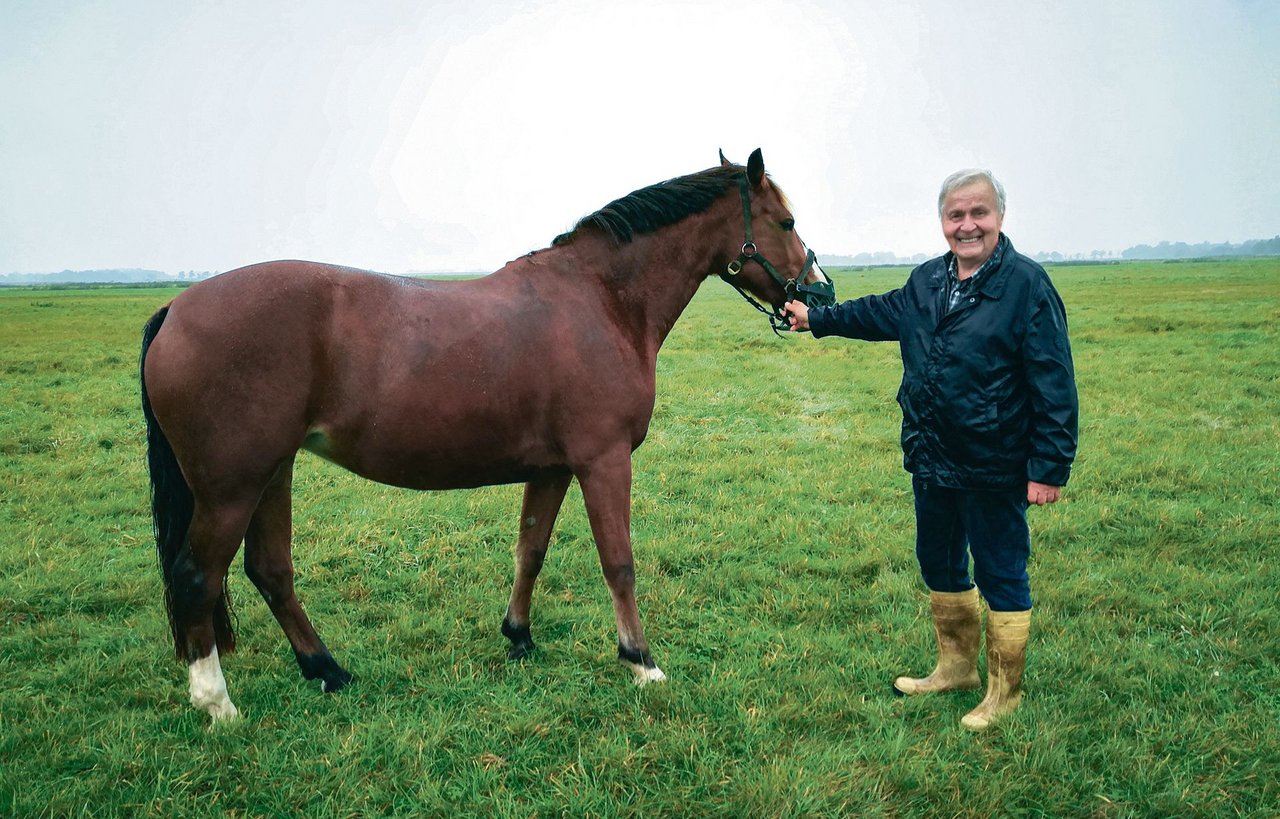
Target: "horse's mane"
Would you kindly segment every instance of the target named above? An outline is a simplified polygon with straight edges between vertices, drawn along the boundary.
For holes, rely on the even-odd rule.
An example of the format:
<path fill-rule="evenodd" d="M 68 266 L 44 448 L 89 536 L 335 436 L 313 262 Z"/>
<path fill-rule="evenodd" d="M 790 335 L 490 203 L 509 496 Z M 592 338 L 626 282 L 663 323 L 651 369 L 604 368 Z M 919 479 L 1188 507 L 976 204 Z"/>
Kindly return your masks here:
<path fill-rule="evenodd" d="M 696 173 L 667 180 L 635 191 L 606 205 L 598 211 L 582 218 L 571 230 L 556 237 L 551 246 L 559 246 L 569 243 L 580 231 L 596 227 L 616 244 L 629 243 L 635 235 L 646 234 L 675 223 L 691 215 L 703 212 L 747 171 L 744 167 L 737 165 L 724 165 Z"/>

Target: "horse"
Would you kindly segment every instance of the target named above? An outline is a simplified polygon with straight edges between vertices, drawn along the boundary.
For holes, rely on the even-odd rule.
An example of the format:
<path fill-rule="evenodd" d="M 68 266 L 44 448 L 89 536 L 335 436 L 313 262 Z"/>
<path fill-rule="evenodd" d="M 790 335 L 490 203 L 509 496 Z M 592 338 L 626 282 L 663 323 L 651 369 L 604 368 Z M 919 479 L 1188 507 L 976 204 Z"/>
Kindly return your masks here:
<path fill-rule="evenodd" d="M 618 657 L 640 684 L 666 679 L 652 656 L 637 608 L 630 524 L 632 453 L 644 441 L 654 407 L 657 352 L 704 279 L 718 274 L 780 326 L 786 299 L 833 302 L 834 290 L 797 233 L 788 201 L 768 175 L 758 148 L 743 167 L 721 158 L 718 166 L 639 189 L 582 218 L 570 231 L 486 276 L 466 281 L 419 280 L 306 261 L 273 261 L 232 270 L 189 287 L 153 315 L 144 327 L 139 365 L 155 538 L 175 654 L 188 665 L 190 702 L 217 721 L 238 716 L 219 661 L 236 647 L 225 578 L 243 541 L 245 572 L 283 629 L 304 677 L 335 693 L 353 680 L 321 640 L 295 594 L 291 539 L 292 476 L 298 451 L 305 450 L 372 481 L 421 491 L 525 483 L 515 548 L 514 580 L 501 629 L 514 661 L 534 651 L 529 618 L 531 597 L 567 487 L 577 478 L 616 617 Z"/>

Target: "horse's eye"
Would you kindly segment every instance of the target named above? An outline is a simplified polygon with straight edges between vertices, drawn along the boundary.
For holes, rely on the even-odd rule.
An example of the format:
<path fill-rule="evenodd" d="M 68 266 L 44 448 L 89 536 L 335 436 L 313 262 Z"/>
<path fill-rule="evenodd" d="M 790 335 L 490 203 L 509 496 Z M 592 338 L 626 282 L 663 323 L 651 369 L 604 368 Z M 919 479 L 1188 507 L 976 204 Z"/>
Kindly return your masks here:
<path fill-rule="evenodd" d="M 783 230 L 790 231 L 794 229 L 795 224 L 795 220 L 793 218 L 783 219 L 780 224 Z"/>

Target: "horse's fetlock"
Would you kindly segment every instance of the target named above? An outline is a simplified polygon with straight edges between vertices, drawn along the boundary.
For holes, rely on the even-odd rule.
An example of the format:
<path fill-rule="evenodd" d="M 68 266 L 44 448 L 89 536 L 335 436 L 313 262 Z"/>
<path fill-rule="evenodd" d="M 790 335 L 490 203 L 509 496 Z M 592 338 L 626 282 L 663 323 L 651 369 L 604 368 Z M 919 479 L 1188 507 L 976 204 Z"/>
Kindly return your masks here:
<path fill-rule="evenodd" d="M 620 642 L 618 645 L 618 656 L 621 661 L 629 664 L 648 668 L 656 666 L 650 654 L 647 650 L 629 647 L 624 645 Z"/>

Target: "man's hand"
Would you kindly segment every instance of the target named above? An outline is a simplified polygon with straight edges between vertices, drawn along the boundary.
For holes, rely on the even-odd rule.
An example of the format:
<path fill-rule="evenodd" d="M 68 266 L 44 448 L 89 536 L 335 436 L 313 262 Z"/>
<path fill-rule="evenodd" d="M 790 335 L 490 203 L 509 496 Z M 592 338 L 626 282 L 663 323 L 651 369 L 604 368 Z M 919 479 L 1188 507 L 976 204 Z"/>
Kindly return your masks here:
<path fill-rule="evenodd" d="M 1060 499 L 1061 493 L 1061 487 L 1048 485 L 1031 481 L 1029 481 L 1027 487 L 1027 500 L 1029 504 L 1036 505 L 1043 505 L 1055 503 Z"/>
<path fill-rule="evenodd" d="M 790 322 L 791 329 L 797 331 L 809 330 L 808 313 L 809 311 L 807 305 L 799 301 L 788 301 L 783 307 L 784 312 L 787 316 Z"/>

